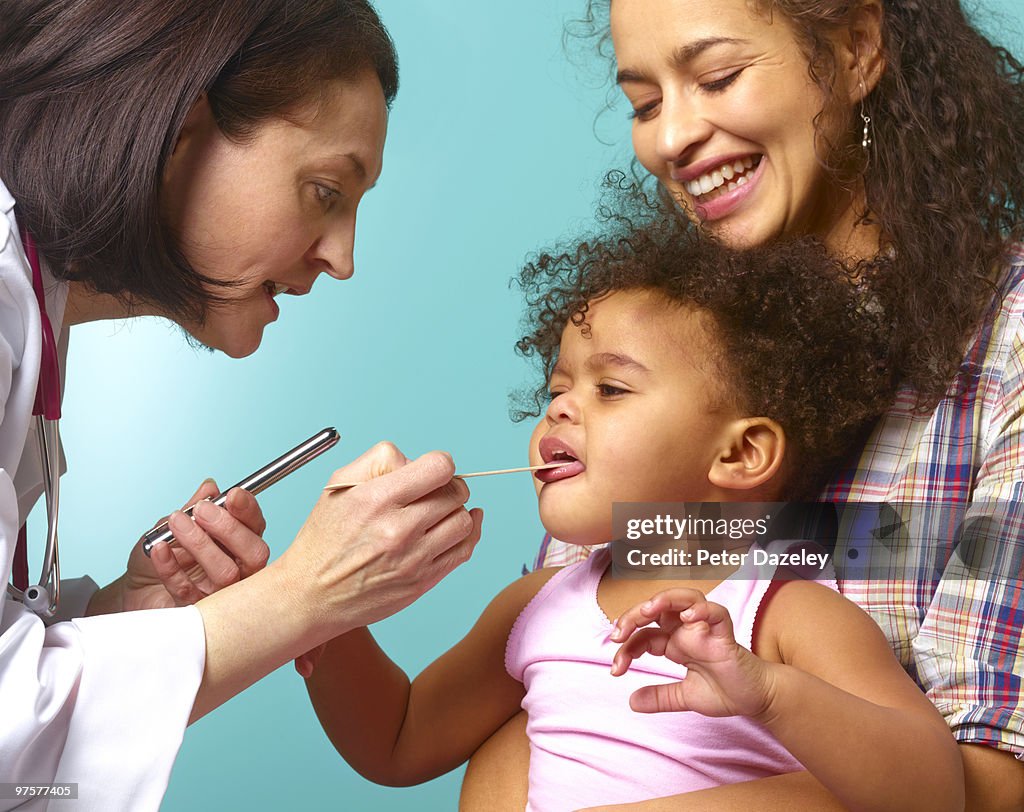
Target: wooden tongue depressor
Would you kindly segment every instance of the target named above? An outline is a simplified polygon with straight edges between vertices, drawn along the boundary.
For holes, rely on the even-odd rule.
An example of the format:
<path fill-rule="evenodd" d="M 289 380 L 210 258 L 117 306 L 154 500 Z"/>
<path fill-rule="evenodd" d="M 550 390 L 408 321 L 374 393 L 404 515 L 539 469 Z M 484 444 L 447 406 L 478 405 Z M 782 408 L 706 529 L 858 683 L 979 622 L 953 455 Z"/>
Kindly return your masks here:
<path fill-rule="evenodd" d="M 456 474 L 455 478 L 463 479 L 467 478 L 503 474 L 533 471 L 564 466 L 568 463 L 565 459 L 557 462 L 552 462 L 535 466 L 485 471 L 462 474 Z M 339 483 L 326 486 L 323 490 L 331 492 L 351 488 L 363 483 L 354 482 L 356 483 Z"/>

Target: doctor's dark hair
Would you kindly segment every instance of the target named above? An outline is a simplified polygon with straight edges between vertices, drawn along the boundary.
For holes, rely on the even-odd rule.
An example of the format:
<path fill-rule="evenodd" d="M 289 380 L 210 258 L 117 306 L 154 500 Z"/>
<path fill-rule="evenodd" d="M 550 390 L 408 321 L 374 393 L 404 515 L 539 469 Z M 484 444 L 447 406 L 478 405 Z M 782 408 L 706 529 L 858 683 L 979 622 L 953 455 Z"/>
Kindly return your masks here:
<path fill-rule="evenodd" d="M 367 69 L 376 73 L 389 106 L 398 89 L 398 66 L 393 43 L 371 4 L 361 0 L 4 0 L 0 23 L 0 177 L 17 201 L 16 218 L 31 232 L 57 277 L 84 282 L 99 292 L 155 305 L 168 315 L 202 323 L 208 305 L 221 299 L 215 289 L 231 286 L 203 276 L 189 266 L 173 233 L 161 217 L 160 192 L 164 171 L 190 109 L 205 92 L 218 127 L 228 137 L 243 143 L 263 122 L 276 118 L 290 120 L 302 107 L 316 104 L 325 81 L 351 79 Z"/>
<path fill-rule="evenodd" d="M 548 382 L 557 360 L 564 329 L 588 330 L 587 317 L 590 302 L 619 291 L 644 290 L 658 295 L 677 313 L 697 312 L 706 339 L 697 345 L 697 365 L 708 380 L 707 407 L 713 410 L 728 405 L 748 417 L 768 417 L 781 425 L 788 440 L 781 483 L 786 499 L 815 499 L 831 473 L 858 447 L 875 420 L 891 406 L 897 387 L 889 362 L 888 330 L 876 307 L 865 306 L 866 294 L 843 264 L 830 256 L 819 240 L 807 237 L 736 252 L 694 230 L 679 211 L 651 209 L 635 218 L 620 204 L 604 211 L 609 227 L 596 236 L 556 250 L 538 254 L 521 272 L 517 283 L 526 295 L 525 334 L 515 345 L 522 356 L 539 360 L 543 382 L 533 393 L 519 394 L 516 419 L 540 416 L 549 403 Z"/>
<path fill-rule="evenodd" d="M 829 35 L 845 29 L 866 0 L 746 0 L 752 11 L 791 27 L 808 60 L 810 79 L 822 94 L 823 108 L 818 120 L 821 158 L 840 184 L 849 183 L 851 171 L 863 175 L 867 201 L 866 221 L 879 225 L 885 243 L 882 254 L 863 268 L 879 301 L 892 314 L 894 361 L 902 378 L 917 388 L 921 409 L 937 403 L 957 376 L 968 340 L 982 320 L 995 291 L 995 280 L 1024 234 L 1024 66 L 1012 53 L 988 40 L 969 19 L 960 0 L 880 0 L 883 73 L 877 85 L 865 98 L 862 112 L 871 119 L 872 142 L 866 164 L 861 146 L 862 121 L 857 110 L 844 110 L 834 88 L 837 64 Z M 586 0 L 582 19 L 570 24 L 566 34 L 593 44 L 615 70 L 609 24 L 610 0 Z M 827 121 L 845 120 L 842 141 L 830 144 L 821 131 Z M 975 18 L 983 11 L 984 3 L 970 3 Z"/>

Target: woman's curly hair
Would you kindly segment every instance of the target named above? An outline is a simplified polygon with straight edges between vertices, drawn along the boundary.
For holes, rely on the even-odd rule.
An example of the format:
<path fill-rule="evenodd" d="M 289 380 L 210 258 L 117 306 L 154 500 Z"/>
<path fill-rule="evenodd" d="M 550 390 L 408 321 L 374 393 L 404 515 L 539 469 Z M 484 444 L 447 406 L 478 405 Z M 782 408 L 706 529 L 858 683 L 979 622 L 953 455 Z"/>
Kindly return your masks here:
<path fill-rule="evenodd" d="M 997 279 L 1024 232 L 1024 66 L 1009 51 L 990 42 L 970 24 L 958 0 L 883 0 L 882 44 L 885 68 L 879 83 L 864 101 L 863 113 L 870 117 L 873 135 L 869 161 L 858 163 L 865 181 L 867 210 L 862 217 L 879 226 L 885 242 L 881 256 L 864 263 L 859 273 L 893 325 L 891 350 L 895 373 L 917 390 L 920 409 L 930 408 L 945 394 L 962 363 L 967 342 L 980 323 L 996 289 Z M 823 94 L 822 123 L 842 106 L 833 89 L 836 65 L 828 34 L 846 27 L 862 0 L 749 0 L 754 11 L 785 16 L 809 60 L 809 74 Z M 609 0 L 588 0 L 584 18 L 573 25 L 569 34 L 595 38 L 600 54 L 613 58 L 608 27 Z M 851 163 L 851 150 L 860 151 L 861 118 L 846 114 L 848 137 L 819 158 L 839 176 Z"/>
<path fill-rule="evenodd" d="M 517 420 L 541 414 L 548 400 L 547 383 L 557 359 L 564 329 L 585 329 L 589 303 L 617 291 L 643 289 L 660 295 L 684 317 L 695 309 L 705 316 L 709 355 L 702 365 L 723 391 L 710 393 L 714 403 L 728 403 L 745 415 L 770 417 L 781 425 L 787 437 L 785 492 L 788 499 L 814 498 L 834 468 L 891 403 L 897 386 L 888 363 L 888 330 L 846 268 L 814 238 L 780 242 L 738 253 L 700 234 L 681 216 L 633 195 L 630 214 L 622 204 L 604 208 L 606 232 L 563 250 L 541 253 L 520 272 L 519 283 L 528 304 L 523 326 L 529 331 L 516 345 L 519 353 L 539 360 L 544 382 L 528 396 L 521 395 Z"/>

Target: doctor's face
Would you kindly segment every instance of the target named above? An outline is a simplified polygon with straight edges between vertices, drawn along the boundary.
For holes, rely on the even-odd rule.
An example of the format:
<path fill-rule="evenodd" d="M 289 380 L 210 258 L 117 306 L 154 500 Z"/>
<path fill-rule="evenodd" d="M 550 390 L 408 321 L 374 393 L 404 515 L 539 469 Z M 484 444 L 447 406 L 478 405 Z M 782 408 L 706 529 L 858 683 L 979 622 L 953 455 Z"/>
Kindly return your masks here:
<path fill-rule="evenodd" d="M 163 212 L 191 266 L 201 274 L 233 285 L 210 291 L 226 301 L 209 306 L 204 324 L 184 323 L 180 325 L 200 342 L 234 357 L 246 357 L 259 347 L 265 327 L 280 315 L 276 295 L 307 295 L 321 272 L 341 281 L 352 276 L 356 209 L 364 193 L 375 183 L 381 171 L 387 121 L 386 102 L 376 75 L 369 70 L 356 77 L 327 85 L 316 106 L 301 109 L 291 122 L 276 118 L 261 124 L 251 137 L 242 142 L 231 141 L 219 129 L 204 98 L 191 112 L 165 174 L 162 196 Z"/>

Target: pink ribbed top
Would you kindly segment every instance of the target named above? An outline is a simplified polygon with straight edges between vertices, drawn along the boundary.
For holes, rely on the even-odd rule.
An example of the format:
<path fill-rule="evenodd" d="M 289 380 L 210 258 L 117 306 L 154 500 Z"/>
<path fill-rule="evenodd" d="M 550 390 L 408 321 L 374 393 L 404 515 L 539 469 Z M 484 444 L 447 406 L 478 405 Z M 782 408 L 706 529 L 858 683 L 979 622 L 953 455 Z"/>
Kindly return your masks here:
<path fill-rule="evenodd" d="M 556 573 L 520 614 L 508 639 L 505 665 L 511 676 L 523 682 L 527 692 L 522 704 L 529 714 L 528 731 L 531 749 L 528 810 L 547 812 L 599 805 L 634 802 L 800 770 L 802 766 L 762 726 L 744 717 L 710 718 L 693 712 L 640 714 L 629 709 L 629 694 L 643 685 L 676 681 L 685 675 L 687 669 L 665 658 L 646 654 L 634 662 L 625 676 L 611 677 L 610 662 L 619 645 L 610 641 L 611 624 L 597 603 L 597 587 L 611 559 L 607 550 L 601 550 L 586 560 Z M 729 609 L 738 643 L 750 649 L 755 617 L 774 573 L 742 569 L 708 593 L 709 599 Z M 822 579 L 823 584 L 836 588 L 834 580 Z"/>

